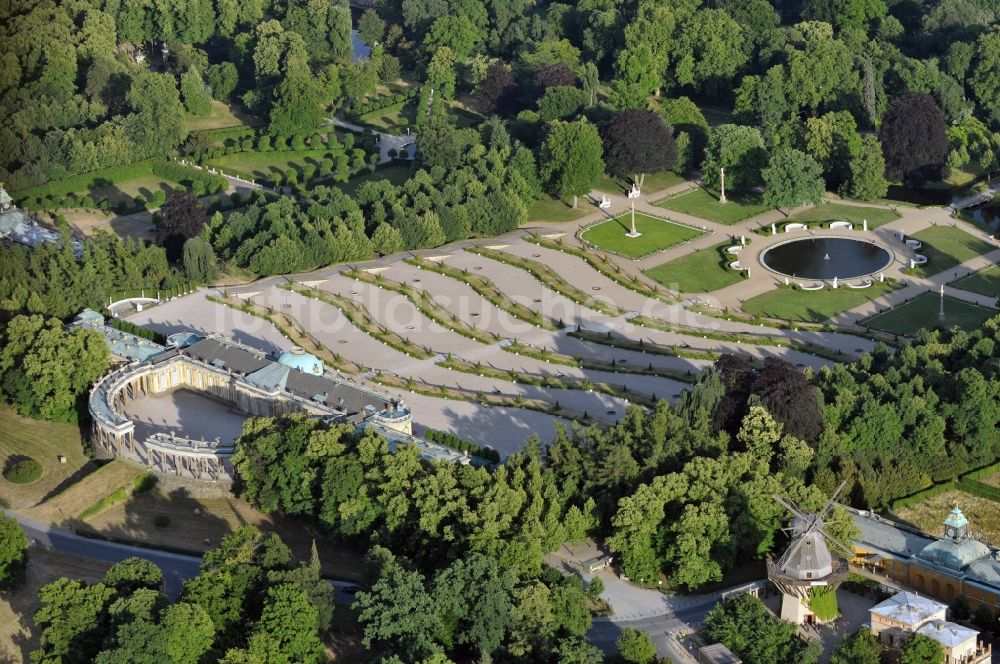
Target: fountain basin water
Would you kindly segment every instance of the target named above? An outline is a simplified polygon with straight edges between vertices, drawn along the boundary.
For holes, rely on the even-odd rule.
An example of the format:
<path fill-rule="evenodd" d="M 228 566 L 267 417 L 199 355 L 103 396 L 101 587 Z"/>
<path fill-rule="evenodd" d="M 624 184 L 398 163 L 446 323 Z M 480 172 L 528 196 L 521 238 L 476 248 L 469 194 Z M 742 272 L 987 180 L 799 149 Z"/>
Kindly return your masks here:
<path fill-rule="evenodd" d="M 887 268 L 893 261 L 893 253 L 882 245 L 865 240 L 836 237 L 820 237 L 795 239 L 777 244 L 763 251 L 758 259 L 764 267 L 778 274 L 801 278 L 830 280 L 836 277 L 842 280 L 871 275 Z"/>

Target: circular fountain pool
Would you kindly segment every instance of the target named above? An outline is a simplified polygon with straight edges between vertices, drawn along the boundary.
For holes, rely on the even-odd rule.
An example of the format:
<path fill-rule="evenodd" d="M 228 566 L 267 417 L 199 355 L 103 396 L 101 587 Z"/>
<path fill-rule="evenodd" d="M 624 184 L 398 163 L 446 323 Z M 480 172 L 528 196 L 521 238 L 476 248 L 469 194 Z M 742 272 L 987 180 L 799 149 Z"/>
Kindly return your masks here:
<path fill-rule="evenodd" d="M 886 269 L 892 263 L 893 255 L 886 247 L 870 241 L 836 237 L 820 238 L 799 238 L 780 243 L 763 251 L 760 256 L 761 263 L 768 269 L 786 276 L 827 280 L 835 278 L 845 279 L 870 275 Z"/>

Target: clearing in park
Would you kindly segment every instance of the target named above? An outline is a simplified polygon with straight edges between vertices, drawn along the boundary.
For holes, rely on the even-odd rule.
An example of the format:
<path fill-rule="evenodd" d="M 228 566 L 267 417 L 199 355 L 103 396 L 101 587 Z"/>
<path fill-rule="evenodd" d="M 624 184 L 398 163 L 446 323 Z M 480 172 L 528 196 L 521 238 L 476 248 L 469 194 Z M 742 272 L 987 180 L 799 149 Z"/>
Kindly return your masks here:
<path fill-rule="evenodd" d="M 921 328 L 933 328 L 939 326 L 940 295 L 932 293 L 925 293 L 911 301 L 884 313 L 876 315 L 863 323 L 866 327 L 894 334 L 912 336 Z M 969 331 L 977 329 L 987 320 L 995 316 L 1000 312 L 946 296 L 944 300 L 945 317 L 944 328 L 956 326 Z"/>
<path fill-rule="evenodd" d="M 703 188 L 699 188 L 689 192 L 667 198 L 655 203 L 656 206 L 726 225 L 734 224 L 769 210 L 767 206 L 762 203 L 759 196 L 738 194 L 727 195 L 728 201 L 724 204 L 718 203 L 718 192 L 712 191 Z"/>
<path fill-rule="evenodd" d="M 963 290 L 983 295 L 1000 297 L 1000 265 L 994 265 L 975 274 L 959 279 L 958 281 L 952 282 L 951 286 Z"/>
<path fill-rule="evenodd" d="M 916 267 L 913 273 L 924 277 L 939 273 L 978 256 L 992 251 L 996 247 L 983 240 L 954 226 L 942 226 L 938 225 L 924 230 L 910 236 L 924 244 L 916 253 L 927 256 L 928 261 L 925 265 Z"/>
<path fill-rule="evenodd" d="M 734 255 L 722 253 L 726 247 L 732 246 L 733 242 L 727 242 L 712 247 L 701 249 L 676 259 L 664 263 L 644 271 L 647 276 L 668 288 L 690 293 L 715 291 L 743 280 L 743 272 L 729 267 L 728 263 L 738 259 Z"/>
<path fill-rule="evenodd" d="M 743 311 L 759 316 L 792 321 L 823 322 L 850 309 L 883 295 L 890 290 L 888 284 L 876 282 L 866 289 L 853 289 L 842 286 L 838 289 L 828 288 L 817 291 L 810 291 L 785 287 L 781 287 L 746 300 L 742 305 Z"/>
<path fill-rule="evenodd" d="M 639 212 L 634 213 L 636 230 L 641 234 L 638 238 L 625 235 L 631 230 L 631 211 L 594 225 L 583 231 L 580 236 L 582 240 L 599 249 L 632 258 L 639 258 L 679 244 L 702 234 L 702 230 Z"/>

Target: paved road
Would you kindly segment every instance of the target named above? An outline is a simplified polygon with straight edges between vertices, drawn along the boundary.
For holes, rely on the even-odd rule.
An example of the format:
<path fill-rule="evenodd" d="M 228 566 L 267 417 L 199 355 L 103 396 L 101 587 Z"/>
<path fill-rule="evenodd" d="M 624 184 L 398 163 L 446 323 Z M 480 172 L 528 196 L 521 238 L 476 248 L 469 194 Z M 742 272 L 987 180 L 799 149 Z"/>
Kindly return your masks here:
<path fill-rule="evenodd" d="M 197 575 L 201 561 L 200 557 L 180 554 L 88 538 L 43 523 L 4 508 L 3 513 L 19 522 L 29 539 L 35 540 L 39 546 L 81 556 L 112 563 L 118 562 L 133 556 L 143 558 L 155 564 L 163 571 L 165 582 L 165 594 L 173 599 L 179 596 L 184 580 Z"/>
<path fill-rule="evenodd" d="M 341 120 L 337 118 L 329 118 L 328 122 L 333 125 L 357 132 L 362 132 L 370 130 L 379 137 L 378 141 L 380 152 L 379 164 L 389 163 L 395 158 L 389 154 L 391 149 L 397 155 L 408 155 L 411 160 L 415 157 L 415 144 L 417 137 L 416 133 L 396 135 L 375 130 L 370 127 L 366 127 Z"/>
<path fill-rule="evenodd" d="M 3 514 L 18 521 L 28 538 L 35 541 L 37 546 L 111 563 L 119 562 L 130 557 L 140 557 L 157 565 L 164 574 L 164 594 L 173 600 L 180 596 L 185 580 L 192 578 L 198 574 L 202 558 L 198 556 L 180 554 L 148 548 L 88 538 L 35 520 L 10 510 L 2 509 Z M 337 590 L 336 599 L 338 603 L 349 604 L 354 601 L 354 595 L 343 590 L 356 587 L 351 582 L 328 580 Z"/>
<path fill-rule="evenodd" d="M 685 664 L 694 660 L 678 643 L 675 639 L 667 636 L 692 631 L 694 626 L 701 625 L 713 604 L 708 604 L 703 606 L 672 612 L 665 615 L 629 621 L 614 621 L 603 619 L 597 619 L 587 634 L 588 640 L 607 654 L 615 654 L 617 650 L 616 641 L 625 628 L 633 628 L 646 633 L 651 637 L 656 647 L 658 655 L 668 657 L 676 663 Z"/>

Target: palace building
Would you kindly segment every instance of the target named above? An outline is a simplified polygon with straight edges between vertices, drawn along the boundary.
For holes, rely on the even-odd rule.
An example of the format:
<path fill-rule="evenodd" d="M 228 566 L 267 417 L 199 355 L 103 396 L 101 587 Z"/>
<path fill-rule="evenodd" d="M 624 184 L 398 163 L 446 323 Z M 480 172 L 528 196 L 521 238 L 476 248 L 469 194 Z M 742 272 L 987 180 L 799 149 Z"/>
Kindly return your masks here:
<path fill-rule="evenodd" d="M 384 434 L 392 450 L 405 443 L 417 446 L 423 458 L 464 463 L 479 462 L 469 455 L 412 435 L 412 416 L 405 403 L 327 370 L 320 359 L 296 347 L 276 357 L 219 335 L 204 336 L 187 332 L 170 335 L 165 346 L 106 325 L 103 315 L 86 309 L 70 325 L 91 329 L 103 335 L 118 365 L 92 388 L 88 405 L 93 422 L 91 442 L 96 455 L 105 458 L 121 456 L 143 463 L 157 472 L 204 480 L 232 480 L 231 456 L 235 451 L 235 439 L 214 438 L 190 439 L 166 428 L 150 431 L 148 426 L 139 427 L 125 412 L 128 403 L 181 388 L 193 391 L 249 416 L 276 416 L 288 413 L 302 413 L 331 422 L 344 422 Z"/>
<path fill-rule="evenodd" d="M 942 537 L 936 538 L 868 512 L 850 509 L 853 520 L 862 533 L 855 543 L 854 564 L 887 576 L 918 592 L 946 603 L 951 603 L 961 594 L 968 599 L 972 611 L 983 605 L 995 613 L 1000 612 L 1000 552 L 971 537 L 968 520 L 959 508 L 955 507 L 944 519 Z"/>

